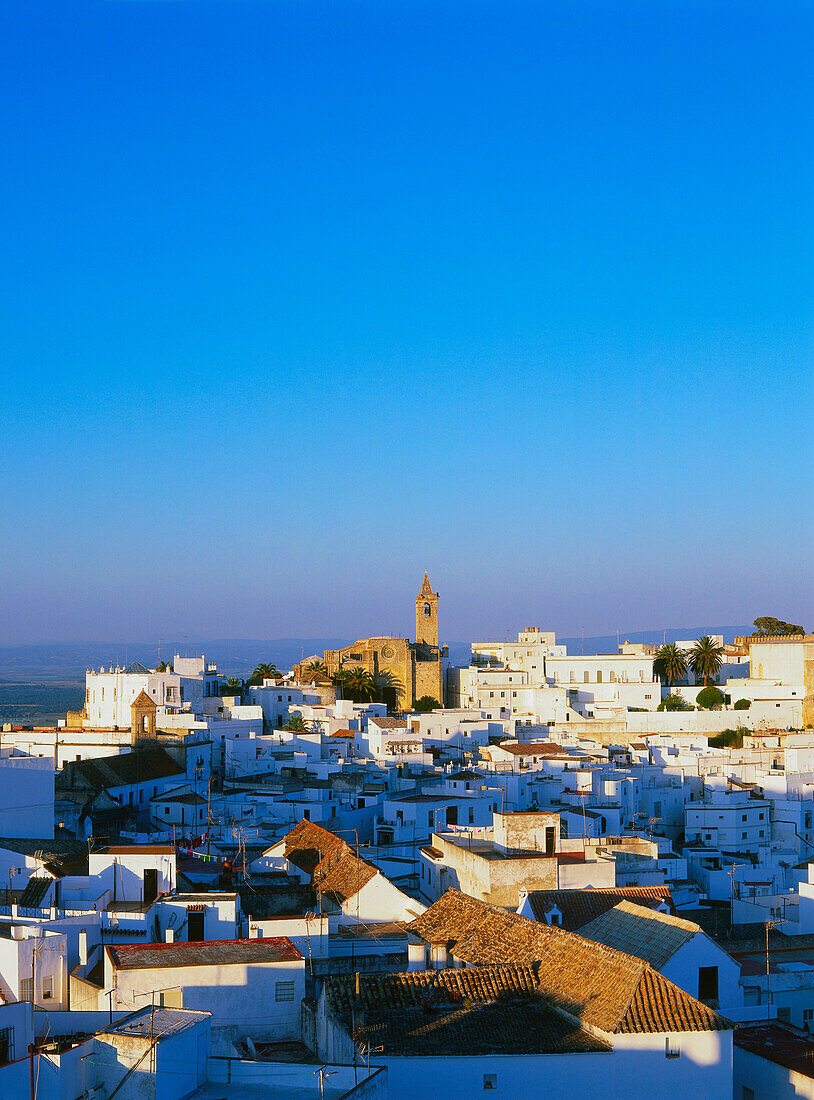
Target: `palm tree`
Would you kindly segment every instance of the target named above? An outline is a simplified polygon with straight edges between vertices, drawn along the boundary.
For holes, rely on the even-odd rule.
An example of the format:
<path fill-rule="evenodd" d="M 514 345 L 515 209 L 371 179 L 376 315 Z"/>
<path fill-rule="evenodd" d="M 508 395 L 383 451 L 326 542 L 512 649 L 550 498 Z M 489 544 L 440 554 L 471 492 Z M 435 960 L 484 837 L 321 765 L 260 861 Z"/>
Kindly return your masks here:
<path fill-rule="evenodd" d="M 308 732 L 308 728 L 303 718 L 302 714 L 298 712 L 293 712 L 288 718 L 282 728 L 287 731 L 292 732 Z"/>
<path fill-rule="evenodd" d="M 236 695 L 241 694 L 244 686 L 242 679 L 227 677 L 226 683 L 222 687 L 222 694 L 229 695 Z"/>
<path fill-rule="evenodd" d="M 715 677 L 719 671 L 723 660 L 723 647 L 717 645 L 710 636 L 704 636 L 695 643 L 688 656 L 688 664 L 696 678 L 702 677 L 706 688 L 710 677 Z"/>
<path fill-rule="evenodd" d="M 316 674 L 327 675 L 328 671 L 327 665 L 323 662 L 318 660 L 314 660 L 305 667 L 305 671 Z"/>
<path fill-rule="evenodd" d="M 249 680 L 249 684 L 261 684 L 264 679 L 271 678 L 276 680 L 282 678 L 275 664 L 271 663 L 259 663 L 253 671 Z"/>
<path fill-rule="evenodd" d="M 369 671 L 361 667 L 356 667 L 347 674 L 344 685 L 348 697 L 355 702 L 369 702 L 374 700 L 378 693 L 376 682 Z"/>
<path fill-rule="evenodd" d="M 653 672 L 659 679 L 669 687 L 678 682 L 686 676 L 687 668 L 687 656 L 674 642 L 659 647 L 653 662 Z"/>

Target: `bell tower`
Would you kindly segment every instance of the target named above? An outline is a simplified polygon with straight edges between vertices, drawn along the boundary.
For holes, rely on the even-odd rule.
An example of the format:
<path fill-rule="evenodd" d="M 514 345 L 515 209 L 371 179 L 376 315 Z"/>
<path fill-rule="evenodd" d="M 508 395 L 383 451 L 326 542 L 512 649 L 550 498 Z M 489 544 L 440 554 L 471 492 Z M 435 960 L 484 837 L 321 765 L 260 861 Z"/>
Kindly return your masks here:
<path fill-rule="evenodd" d="M 439 642 L 438 623 L 438 592 L 433 592 L 426 571 L 419 593 L 416 598 L 416 626 L 415 639 L 417 643 L 422 642 L 431 646 L 438 647 Z"/>

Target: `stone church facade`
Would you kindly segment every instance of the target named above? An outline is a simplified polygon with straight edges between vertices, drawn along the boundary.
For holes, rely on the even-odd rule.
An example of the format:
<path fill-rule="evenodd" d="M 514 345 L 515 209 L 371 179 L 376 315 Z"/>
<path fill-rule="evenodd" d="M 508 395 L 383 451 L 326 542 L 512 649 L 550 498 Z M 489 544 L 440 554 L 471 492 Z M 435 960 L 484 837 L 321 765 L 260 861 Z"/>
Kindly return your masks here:
<path fill-rule="evenodd" d="M 438 646 L 438 593 L 434 592 L 426 574 L 416 599 L 416 642 L 405 638 L 373 637 L 361 639 L 342 649 L 324 651 L 323 660 L 331 677 L 341 668 L 348 672 L 358 667 L 365 668 L 382 687 L 384 699 L 390 709 L 398 711 L 409 710 L 417 700 L 429 695 L 444 705 L 445 662 L 448 656 L 448 648 Z M 298 666 L 293 670 L 298 679 L 307 673 Z"/>

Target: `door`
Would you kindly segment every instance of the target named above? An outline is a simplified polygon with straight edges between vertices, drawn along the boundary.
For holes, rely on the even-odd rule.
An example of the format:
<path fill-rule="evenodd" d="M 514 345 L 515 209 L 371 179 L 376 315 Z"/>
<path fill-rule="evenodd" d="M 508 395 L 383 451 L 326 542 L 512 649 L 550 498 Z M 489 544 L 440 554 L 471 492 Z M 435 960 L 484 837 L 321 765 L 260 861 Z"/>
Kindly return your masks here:
<path fill-rule="evenodd" d="M 205 913 L 202 909 L 198 911 L 188 911 L 187 919 L 188 921 L 188 931 L 187 938 L 189 942 L 201 942 L 205 938 L 204 933 Z"/>
<path fill-rule="evenodd" d="M 154 901 L 158 894 L 158 871 L 154 868 L 146 868 L 143 874 L 143 900 L 145 905 L 149 905 Z"/>
<path fill-rule="evenodd" d="M 457 825 L 458 821 L 458 806 L 448 806 L 446 810 L 446 821 L 447 825 Z"/>

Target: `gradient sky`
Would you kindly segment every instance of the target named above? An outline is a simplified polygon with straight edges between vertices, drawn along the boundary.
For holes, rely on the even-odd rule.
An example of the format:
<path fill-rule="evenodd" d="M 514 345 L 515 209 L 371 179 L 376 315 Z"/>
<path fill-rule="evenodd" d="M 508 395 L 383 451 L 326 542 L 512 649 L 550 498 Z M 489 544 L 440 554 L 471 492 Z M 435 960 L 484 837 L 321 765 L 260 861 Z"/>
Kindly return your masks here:
<path fill-rule="evenodd" d="M 4 643 L 158 636 L 257 637 L 412 633 L 413 600 L 425 568 L 441 594 L 441 633 L 450 640 L 504 635 L 531 622 L 567 634 L 747 622 L 769 613 L 813 628 L 811 446 L 814 177 L 811 1 L 533 0 L 158 2 L 0 2 L 2 441 L 0 445 L 0 632 Z"/>

